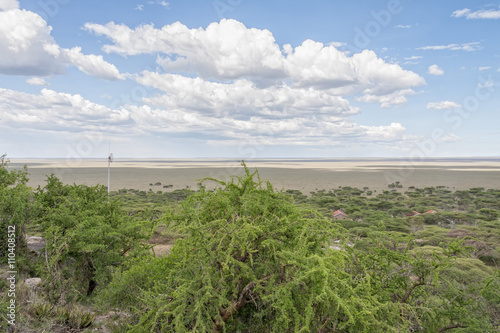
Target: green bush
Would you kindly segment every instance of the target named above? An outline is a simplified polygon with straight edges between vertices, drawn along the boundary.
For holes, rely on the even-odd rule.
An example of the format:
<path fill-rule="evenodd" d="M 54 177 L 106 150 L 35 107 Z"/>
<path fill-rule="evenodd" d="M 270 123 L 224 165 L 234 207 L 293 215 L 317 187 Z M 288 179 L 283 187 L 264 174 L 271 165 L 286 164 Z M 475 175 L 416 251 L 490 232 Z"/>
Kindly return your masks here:
<path fill-rule="evenodd" d="M 109 280 L 113 271 L 129 258 L 142 253 L 147 253 L 147 246 L 143 243 L 151 237 L 154 226 L 150 220 L 146 220 L 123 213 L 118 202 L 114 200 L 108 200 L 107 190 L 103 186 L 65 185 L 52 174 L 47 180 L 47 185 L 36 192 L 36 200 L 42 205 L 42 213 L 39 221 L 42 228 L 46 245 L 47 255 L 44 280 L 46 289 L 49 293 L 53 302 L 65 302 L 64 297 L 68 294 L 76 292 L 83 296 L 92 294 L 96 287 L 105 285 Z"/>

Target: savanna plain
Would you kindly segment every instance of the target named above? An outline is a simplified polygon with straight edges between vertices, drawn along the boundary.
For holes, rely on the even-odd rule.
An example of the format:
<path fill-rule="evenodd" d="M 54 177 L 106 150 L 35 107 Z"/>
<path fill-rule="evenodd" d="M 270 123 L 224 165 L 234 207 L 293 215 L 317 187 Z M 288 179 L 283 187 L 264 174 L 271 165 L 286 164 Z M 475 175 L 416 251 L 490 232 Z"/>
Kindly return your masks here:
<path fill-rule="evenodd" d="M 417 332 L 500 332 L 500 162 L 499 158 L 469 158 L 412 160 L 373 158 L 351 159 L 260 159 L 241 161 L 234 159 L 116 159 L 108 166 L 108 160 L 8 159 L 4 154 L 0 161 L 0 207 L 1 309 L 0 326 L 10 332 Z M 108 195 L 108 170 L 110 175 L 110 191 Z"/>

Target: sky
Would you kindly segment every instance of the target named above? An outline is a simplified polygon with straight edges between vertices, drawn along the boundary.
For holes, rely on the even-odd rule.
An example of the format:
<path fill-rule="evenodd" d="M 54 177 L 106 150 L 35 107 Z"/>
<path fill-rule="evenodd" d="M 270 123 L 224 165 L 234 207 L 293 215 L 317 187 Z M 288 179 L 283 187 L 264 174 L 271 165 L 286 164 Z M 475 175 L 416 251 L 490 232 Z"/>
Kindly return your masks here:
<path fill-rule="evenodd" d="M 9 158 L 56 158 L 77 159 L 106 157 L 111 150 L 116 157 L 139 158 L 287 158 L 392 157 L 419 159 L 438 157 L 500 156 L 500 1 L 360 0 L 351 1 L 245 0 L 98 1 L 56 0 L 0 0 L 0 154 L 6 153 Z"/>

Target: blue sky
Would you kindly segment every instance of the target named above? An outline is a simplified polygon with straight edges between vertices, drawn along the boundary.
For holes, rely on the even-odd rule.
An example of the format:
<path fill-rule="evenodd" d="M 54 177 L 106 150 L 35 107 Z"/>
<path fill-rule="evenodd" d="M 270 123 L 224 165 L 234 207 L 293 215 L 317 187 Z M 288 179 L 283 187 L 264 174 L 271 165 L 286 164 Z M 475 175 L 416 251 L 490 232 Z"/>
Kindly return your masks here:
<path fill-rule="evenodd" d="M 51 157 L 75 159 L 107 156 L 109 142 L 116 157 L 213 157 L 256 158 L 279 157 L 406 157 L 499 156 L 500 130 L 500 2 L 458 1 L 283 1 L 218 0 L 212 1 L 104 1 L 48 0 L 32 1 L 0 0 L 0 153 L 7 153 L 9 157 Z"/>

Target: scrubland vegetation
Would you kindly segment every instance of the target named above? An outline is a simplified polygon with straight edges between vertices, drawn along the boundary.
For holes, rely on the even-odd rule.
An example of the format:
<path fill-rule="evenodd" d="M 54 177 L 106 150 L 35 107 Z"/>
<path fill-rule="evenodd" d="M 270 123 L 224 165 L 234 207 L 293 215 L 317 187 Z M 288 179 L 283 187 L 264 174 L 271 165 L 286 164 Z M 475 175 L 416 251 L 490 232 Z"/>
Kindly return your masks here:
<path fill-rule="evenodd" d="M 4 155 L 0 161 L 0 254 L 2 262 L 2 311 L 8 306 L 7 283 L 3 276 L 7 271 L 7 226 L 16 226 L 17 311 L 16 326 L 9 325 L 3 312 L 0 327 L 11 332 L 403 332 L 500 332 L 500 189 L 473 188 L 468 190 L 453 191 L 445 187 L 407 188 L 402 184 L 391 184 L 382 193 L 363 188 L 344 187 L 304 194 L 297 190 L 277 191 L 243 164 L 244 175 L 227 182 L 206 178 L 197 190 L 153 191 L 119 190 L 109 197 L 104 186 L 65 185 L 54 176 L 49 176 L 44 187 L 33 189 L 27 186 L 28 170 L 10 170 Z M 40 251 L 29 249 L 26 236 L 42 236 L 46 245 Z M 169 255 L 158 256 L 154 249 L 157 243 L 171 246 Z M 336 221 L 331 214 L 338 209 L 346 213 L 346 219 Z M 22 282 L 35 277 L 41 278 L 41 284 L 35 287 Z M 209 191 L 203 185 L 215 181 L 217 188 Z"/>

